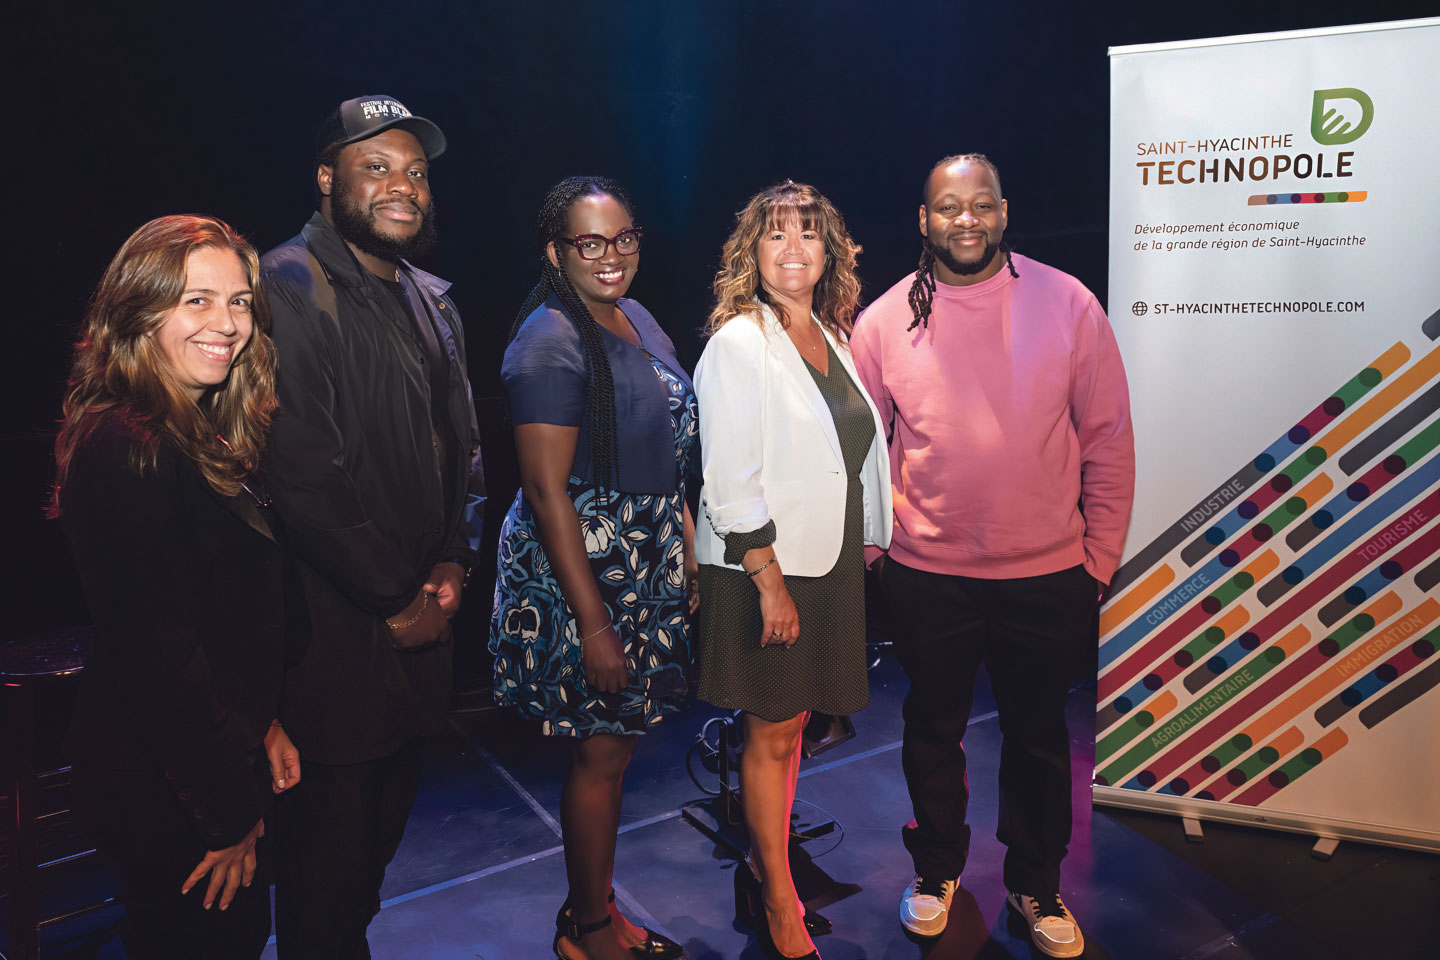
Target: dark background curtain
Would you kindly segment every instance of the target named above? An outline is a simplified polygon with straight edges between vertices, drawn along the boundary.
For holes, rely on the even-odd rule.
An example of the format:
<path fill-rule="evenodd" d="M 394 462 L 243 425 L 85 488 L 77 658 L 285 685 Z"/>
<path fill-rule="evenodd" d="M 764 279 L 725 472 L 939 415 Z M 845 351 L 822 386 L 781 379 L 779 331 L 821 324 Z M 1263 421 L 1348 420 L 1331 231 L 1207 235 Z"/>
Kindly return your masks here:
<path fill-rule="evenodd" d="M 536 277 L 533 223 L 544 190 L 565 174 L 604 173 L 628 186 L 647 241 L 632 292 L 673 336 L 687 365 L 697 359 L 717 256 L 737 210 L 752 193 L 785 177 L 813 183 L 838 205 L 858 242 L 867 300 L 913 271 L 919 251 L 916 217 L 922 179 L 934 161 L 951 152 L 984 151 L 999 165 L 1010 206 L 1009 239 L 1019 251 L 1067 270 L 1106 300 L 1109 100 L 1107 46 L 1400 19 L 1436 13 L 1434 3 L 1317 1 L 1306 4 L 919 0 L 601 0 L 203 3 L 81 3 L 11 0 L 4 15 L 5 145 L 8 286 L 0 447 L 6 544 L 6 633 L 11 637 L 88 620 L 57 526 L 40 518 L 52 467 L 49 451 L 71 341 L 94 284 L 121 241 L 143 221 L 167 213 L 206 212 L 228 220 L 265 250 L 295 234 L 314 208 L 312 159 L 316 125 L 342 98 L 387 93 L 443 126 L 450 146 L 432 170 L 442 241 L 427 268 L 451 280 L 464 318 L 491 491 L 490 542 L 517 484 L 510 439 L 500 424 L 498 368 L 513 314 Z M 483 647 L 494 555 L 488 546 L 469 591 L 459 630 L 461 670 L 477 676 L 489 670 Z"/>

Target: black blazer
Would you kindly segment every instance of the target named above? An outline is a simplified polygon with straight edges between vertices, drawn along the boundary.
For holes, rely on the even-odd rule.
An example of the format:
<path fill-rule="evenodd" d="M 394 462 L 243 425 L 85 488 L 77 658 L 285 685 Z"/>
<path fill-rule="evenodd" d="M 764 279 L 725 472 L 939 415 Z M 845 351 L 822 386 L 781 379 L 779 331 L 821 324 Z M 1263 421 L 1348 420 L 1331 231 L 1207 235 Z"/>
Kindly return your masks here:
<path fill-rule="evenodd" d="M 357 259 L 333 227 L 317 212 L 298 236 L 265 254 L 260 263 L 279 359 L 276 381 L 280 404 L 269 436 L 262 473 L 284 522 L 302 599 L 305 640 L 291 643 L 294 664 L 287 674 L 283 717 L 288 733 L 305 756 L 323 764 L 348 765 L 391 755 L 413 739 L 443 729 L 451 696 L 453 646 L 441 643 L 422 650 L 397 651 L 385 621 L 410 605 L 435 564 L 454 557 L 473 564 L 479 543 L 485 491 L 475 412 L 466 373 L 464 331 L 446 282 L 402 262 L 400 274 L 414 318 Z M 446 479 L 433 436 L 431 382 L 416 323 L 428 323 L 447 355 L 449 420 L 455 432 L 454 473 Z"/>
<path fill-rule="evenodd" d="M 127 424 L 114 414 L 105 416 L 77 450 L 60 497 L 62 521 L 97 630 L 96 644 L 89 656 L 66 748 L 75 762 L 113 769 L 153 769 L 169 788 L 208 849 L 220 849 L 240 841 L 262 815 L 264 797 L 254 769 L 271 719 L 277 716 L 284 665 L 284 580 L 282 552 L 262 511 L 246 492 L 229 501 L 212 491 L 188 458 L 162 438 L 155 468 L 136 469 L 131 459 L 145 428 Z"/>

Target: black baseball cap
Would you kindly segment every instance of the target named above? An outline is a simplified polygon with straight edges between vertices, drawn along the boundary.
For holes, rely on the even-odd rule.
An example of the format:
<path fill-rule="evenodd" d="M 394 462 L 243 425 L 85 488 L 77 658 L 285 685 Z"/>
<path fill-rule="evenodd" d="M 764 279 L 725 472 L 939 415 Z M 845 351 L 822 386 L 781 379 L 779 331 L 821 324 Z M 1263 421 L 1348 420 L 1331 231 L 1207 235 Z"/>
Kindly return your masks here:
<path fill-rule="evenodd" d="M 430 120 L 415 116 L 398 100 L 384 95 L 362 96 L 345 101 L 323 121 L 317 139 L 317 153 L 322 153 L 331 146 L 348 144 L 367 139 L 389 129 L 398 127 L 414 135 L 424 150 L 428 159 L 433 160 L 444 152 L 447 142 L 441 129 Z"/>

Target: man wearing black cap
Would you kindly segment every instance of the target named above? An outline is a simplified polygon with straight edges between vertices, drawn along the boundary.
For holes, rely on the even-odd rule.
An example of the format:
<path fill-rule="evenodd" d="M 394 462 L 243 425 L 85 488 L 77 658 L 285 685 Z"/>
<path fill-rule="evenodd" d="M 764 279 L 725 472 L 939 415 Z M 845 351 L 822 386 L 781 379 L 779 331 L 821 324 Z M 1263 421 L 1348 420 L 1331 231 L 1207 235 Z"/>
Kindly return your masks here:
<path fill-rule="evenodd" d="M 439 128 L 387 96 L 347 100 L 321 125 L 314 171 L 320 207 L 298 236 L 265 254 L 261 266 L 279 353 L 279 405 L 265 455 L 264 474 L 294 557 L 295 611 L 281 720 L 301 753 L 303 779 L 282 797 L 276 924 L 280 957 L 343 958 L 369 957 L 364 931 L 377 911 L 385 869 L 399 843 L 418 789 L 422 740 L 442 726 L 451 691 L 450 627 L 478 543 L 484 492 L 476 419 L 466 373 L 463 330 L 445 282 L 411 265 L 436 239 L 428 167 L 447 145 Z"/>

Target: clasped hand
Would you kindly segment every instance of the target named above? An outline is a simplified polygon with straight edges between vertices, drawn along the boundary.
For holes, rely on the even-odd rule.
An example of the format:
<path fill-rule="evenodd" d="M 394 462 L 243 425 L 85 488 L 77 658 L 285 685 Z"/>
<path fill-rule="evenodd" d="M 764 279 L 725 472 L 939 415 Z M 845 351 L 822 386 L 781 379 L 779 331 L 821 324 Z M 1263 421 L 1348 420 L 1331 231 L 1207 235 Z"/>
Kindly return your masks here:
<path fill-rule="evenodd" d="M 395 649 L 415 651 L 451 641 L 451 630 L 449 621 L 459 610 L 464 578 L 464 568 L 457 563 L 447 561 L 436 565 L 412 603 L 404 610 L 386 621 Z"/>

